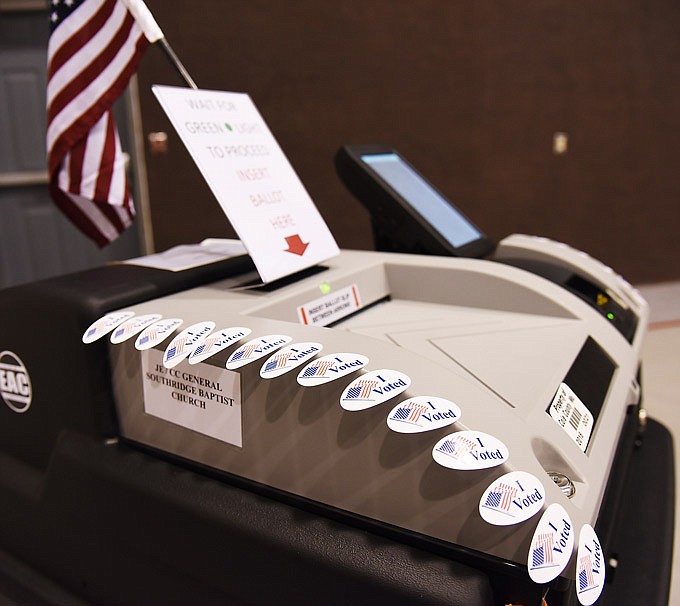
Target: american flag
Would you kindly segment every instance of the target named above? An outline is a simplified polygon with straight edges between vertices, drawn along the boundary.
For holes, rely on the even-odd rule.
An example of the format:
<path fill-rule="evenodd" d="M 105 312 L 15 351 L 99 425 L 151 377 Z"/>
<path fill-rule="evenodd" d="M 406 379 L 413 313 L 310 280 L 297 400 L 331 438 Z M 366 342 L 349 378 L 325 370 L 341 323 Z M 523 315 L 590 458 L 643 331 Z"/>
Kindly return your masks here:
<path fill-rule="evenodd" d="M 272 370 L 277 368 L 284 367 L 287 363 L 292 353 L 282 353 L 277 355 L 273 357 L 272 361 L 275 365 L 270 369 Z M 270 370 L 269 365 L 268 366 L 268 370 Z"/>
<path fill-rule="evenodd" d="M 133 324 L 129 324 L 115 330 L 114 335 L 116 338 L 120 337 L 125 334 L 130 332 L 134 329 L 134 325 Z"/>
<path fill-rule="evenodd" d="M 365 380 L 361 380 L 356 383 L 356 385 L 347 390 L 346 399 L 358 399 L 356 398 L 367 399 L 370 395 L 372 390 L 378 383 L 377 381 Z"/>
<path fill-rule="evenodd" d="M 486 506 L 507 511 L 510 507 L 512 500 L 517 492 L 517 488 L 500 482 L 497 486 L 495 491 L 490 492 L 485 503 Z"/>
<path fill-rule="evenodd" d="M 233 361 L 245 359 L 248 359 L 259 345 L 259 344 L 250 345 L 244 346 L 235 352 L 234 353 L 231 359 Z"/>
<path fill-rule="evenodd" d="M 323 377 L 330 368 L 335 365 L 335 361 L 319 361 L 313 366 L 311 366 L 305 369 L 302 375 L 304 377 Z"/>
<path fill-rule="evenodd" d="M 595 583 L 592 573 L 592 565 L 590 555 L 586 555 L 581 558 L 579 564 L 579 571 L 578 575 L 579 579 L 579 591 L 592 587 Z"/>
<path fill-rule="evenodd" d="M 166 359 L 169 360 L 177 355 L 184 353 L 186 343 L 189 339 L 189 337 L 183 337 L 176 342 L 166 353 Z"/>
<path fill-rule="evenodd" d="M 457 459 L 459 459 L 466 454 L 474 450 L 477 444 L 472 440 L 468 438 L 459 436 L 454 436 L 453 438 L 444 441 L 438 449 L 442 453 L 447 454 Z"/>
<path fill-rule="evenodd" d="M 532 566 L 535 567 L 553 563 L 553 555 L 552 550 L 554 542 L 554 534 L 551 532 L 539 534 L 537 541 L 537 546 L 533 553 Z"/>
<path fill-rule="evenodd" d="M 149 330 L 144 332 L 140 337 L 139 344 L 143 344 L 147 342 L 152 339 L 156 340 L 157 336 L 158 330 L 157 328 L 150 328 Z"/>
<path fill-rule="evenodd" d="M 422 413 L 426 411 L 428 407 L 427 406 L 410 402 L 407 406 L 399 407 L 395 412 L 392 418 L 395 420 L 399 420 L 414 423 L 418 422 Z"/>
<path fill-rule="evenodd" d="M 199 345 L 195 349 L 191 354 L 197 356 L 203 353 L 207 353 L 212 350 L 213 347 L 216 347 L 216 344 L 221 341 L 221 337 L 209 337 Z"/>
<path fill-rule="evenodd" d="M 124 158 L 111 111 L 112 105 L 126 87 L 137 66 L 143 52 L 149 43 L 140 26 L 120 0 L 51 0 L 50 18 L 51 32 L 48 48 L 47 117 L 47 152 L 51 194 L 58 207 L 83 232 L 101 247 L 117 238 L 131 223 L 135 213 L 125 173 Z"/>

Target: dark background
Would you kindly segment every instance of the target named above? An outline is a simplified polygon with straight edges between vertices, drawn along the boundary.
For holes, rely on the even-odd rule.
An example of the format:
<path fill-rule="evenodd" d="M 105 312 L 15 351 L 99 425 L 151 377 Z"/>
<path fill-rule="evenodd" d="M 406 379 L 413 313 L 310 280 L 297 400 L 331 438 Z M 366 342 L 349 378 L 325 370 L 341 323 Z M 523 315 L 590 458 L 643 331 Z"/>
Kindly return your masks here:
<path fill-rule="evenodd" d="M 318 0 L 176 1 L 146 0 L 149 7 L 199 88 L 249 92 L 342 248 L 373 248 L 368 212 L 343 188 L 331 161 L 339 146 L 349 143 L 387 143 L 398 150 L 495 240 L 515 232 L 547 236 L 575 246 L 606 262 L 635 284 L 680 278 L 680 224 L 678 168 L 680 141 L 680 3 L 673 0 L 602 0 L 596 3 L 561 0 L 474 0 L 351 0 L 328 2 Z M 139 76 L 145 133 L 165 130 L 171 138 L 167 155 L 147 157 L 156 250 L 209 237 L 233 237 L 233 231 L 149 89 L 152 83 L 183 84 L 160 49 L 153 46 L 142 60 Z M 568 153 L 553 154 L 552 143 L 555 132 L 569 133 Z"/>

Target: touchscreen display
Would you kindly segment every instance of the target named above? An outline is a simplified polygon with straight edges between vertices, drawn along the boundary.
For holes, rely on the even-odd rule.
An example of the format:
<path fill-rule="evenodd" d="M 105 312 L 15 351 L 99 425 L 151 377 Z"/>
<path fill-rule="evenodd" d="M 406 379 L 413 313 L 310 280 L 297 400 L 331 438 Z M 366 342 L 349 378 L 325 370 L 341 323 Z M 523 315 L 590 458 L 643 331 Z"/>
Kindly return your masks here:
<path fill-rule="evenodd" d="M 367 154 L 361 155 L 361 160 L 368 165 L 394 190 L 412 206 L 423 218 L 439 231 L 444 238 L 455 247 L 459 247 L 481 238 L 480 232 L 459 212 L 415 171 L 395 153 L 385 153 L 383 154 Z"/>

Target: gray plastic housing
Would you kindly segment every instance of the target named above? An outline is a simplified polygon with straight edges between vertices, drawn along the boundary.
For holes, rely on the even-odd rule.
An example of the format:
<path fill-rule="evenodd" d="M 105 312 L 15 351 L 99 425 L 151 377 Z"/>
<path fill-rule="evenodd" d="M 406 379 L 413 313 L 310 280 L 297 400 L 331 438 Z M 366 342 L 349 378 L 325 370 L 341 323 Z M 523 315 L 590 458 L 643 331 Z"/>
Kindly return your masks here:
<path fill-rule="evenodd" d="M 638 373 L 641 343 L 647 324 L 647 307 L 642 300 L 637 331 L 632 345 L 584 301 L 546 279 L 521 269 L 491 261 L 344 250 L 321 272 L 275 289 L 246 289 L 235 278 L 138 304 L 128 308 L 138 314 L 154 313 L 185 319 L 183 327 L 210 319 L 220 328 L 243 325 L 253 330 L 249 337 L 201 364 L 180 363 L 175 370 L 181 382 L 181 374 L 215 376 L 236 387 L 229 395 L 238 399 L 241 446 L 188 428 L 205 410 L 168 398 L 152 404 L 169 407 L 173 422 L 147 412 L 153 392 L 150 377 L 170 338 L 150 352 L 136 351 L 133 340 L 110 347 L 114 391 L 122 436 L 160 451 L 345 512 L 524 566 L 539 514 L 518 525 L 499 527 L 485 522 L 479 514 L 479 500 L 490 483 L 508 471 L 521 470 L 537 476 L 546 490 L 546 504 L 561 503 L 577 529 L 586 524 L 595 525 L 628 406 L 639 403 Z M 297 369 L 274 379 L 263 379 L 259 372 L 266 357 L 235 370 L 224 369 L 227 356 L 251 337 L 285 333 L 295 342 L 318 342 L 324 346 L 319 355 L 350 351 L 370 358 L 365 368 L 321 386 L 303 387 L 297 382 Z M 586 339 L 592 338 L 616 366 L 585 453 L 546 411 Z M 445 435 L 467 429 L 485 432 L 501 440 L 511 453 L 503 465 L 482 470 L 456 471 L 435 463 L 431 448 Z M 461 407 L 462 416 L 454 425 L 424 433 L 398 434 L 387 427 L 386 416 L 399 401 L 421 395 L 444 397 Z M 338 402 L 345 387 L 359 376 L 375 369 L 394 369 L 410 376 L 410 388 L 392 400 L 366 410 L 348 412 Z M 361 309 L 328 328 L 301 324 L 299 307 L 354 287 Z M 547 472 L 565 473 L 576 485 L 575 497 L 568 499 L 550 479 Z M 568 566 L 562 576 L 573 579 L 575 566 Z"/>

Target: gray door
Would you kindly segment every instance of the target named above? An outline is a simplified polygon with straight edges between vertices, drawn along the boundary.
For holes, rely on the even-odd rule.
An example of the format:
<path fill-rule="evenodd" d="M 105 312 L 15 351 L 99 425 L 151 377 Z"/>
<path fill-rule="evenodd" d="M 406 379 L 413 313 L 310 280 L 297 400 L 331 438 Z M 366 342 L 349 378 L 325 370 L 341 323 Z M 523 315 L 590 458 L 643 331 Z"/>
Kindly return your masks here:
<path fill-rule="evenodd" d="M 113 244 L 101 250 L 70 223 L 53 204 L 48 193 L 45 144 L 46 53 L 48 37 L 48 14 L 46 8 L 30 9 L 30 3 L 13 2 L 15 9 L 0 8 L 0 288 L 97 266 L 112 260 L 130 258 L 140 254 L 138 221 Z M 128 149 L 126 142 L 126 118 L 123 103 L 116 110 L 119 129 L 124 149 Z"/>

